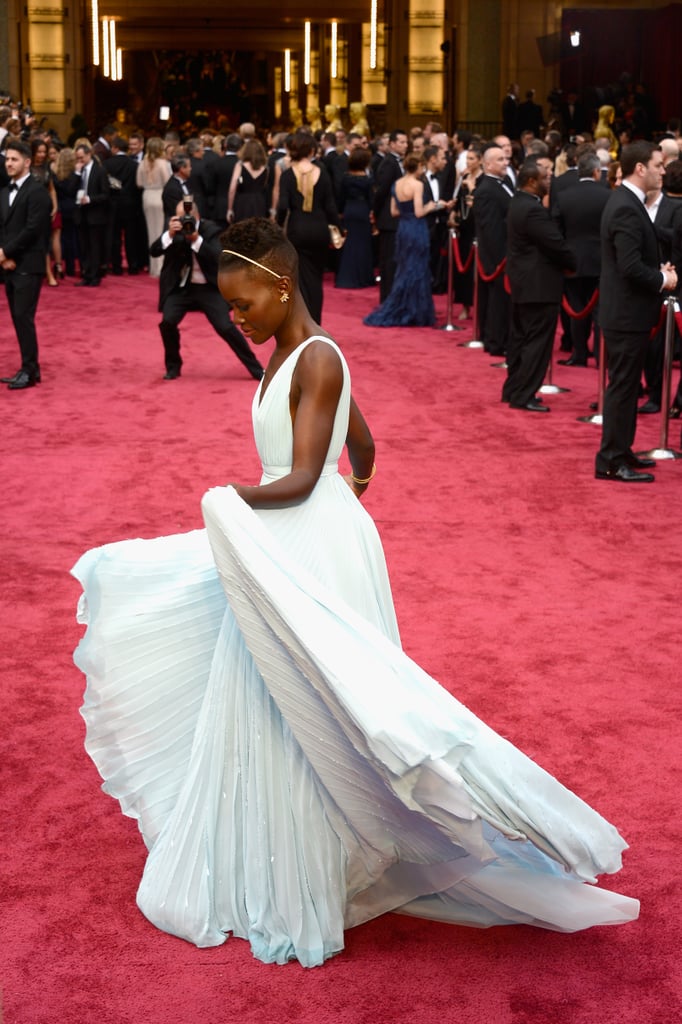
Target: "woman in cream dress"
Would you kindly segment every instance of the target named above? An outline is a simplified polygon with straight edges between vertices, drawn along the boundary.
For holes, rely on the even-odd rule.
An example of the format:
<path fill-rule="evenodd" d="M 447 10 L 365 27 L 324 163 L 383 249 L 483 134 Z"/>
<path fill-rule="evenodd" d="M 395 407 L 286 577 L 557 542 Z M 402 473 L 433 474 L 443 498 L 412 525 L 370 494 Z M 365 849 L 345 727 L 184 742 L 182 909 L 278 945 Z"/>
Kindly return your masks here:
<path fill-rule="evenodd" d="M 146 142 L 145 155 L 138 165 L 136 177 L 137 186 L 143 189 L 142 203 L 147 229 L 147 236 L 150 244 L 162 234 L 164 225 L 164 216 L 162 198 L 163 188 L 171 176 L 171 168 L 164 151 L 164 141 L 158 137 L 152 137 Z M 162 257 L 150 257 L 149 266 L 149 276 L 159 277 L 163 261 Z"/>

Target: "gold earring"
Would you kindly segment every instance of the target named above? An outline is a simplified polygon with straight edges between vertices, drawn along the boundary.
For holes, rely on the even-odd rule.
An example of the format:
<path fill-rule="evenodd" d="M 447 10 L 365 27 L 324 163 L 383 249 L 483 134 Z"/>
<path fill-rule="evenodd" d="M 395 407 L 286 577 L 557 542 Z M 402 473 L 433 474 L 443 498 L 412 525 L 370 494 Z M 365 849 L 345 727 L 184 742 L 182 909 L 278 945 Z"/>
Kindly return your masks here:
<path fill-rule="evenodd" d="M 289 301 L 290 296 L 288 292 L 283 292 L 280 297 L 280 301 L 281 303 L 285 303 Z"/>

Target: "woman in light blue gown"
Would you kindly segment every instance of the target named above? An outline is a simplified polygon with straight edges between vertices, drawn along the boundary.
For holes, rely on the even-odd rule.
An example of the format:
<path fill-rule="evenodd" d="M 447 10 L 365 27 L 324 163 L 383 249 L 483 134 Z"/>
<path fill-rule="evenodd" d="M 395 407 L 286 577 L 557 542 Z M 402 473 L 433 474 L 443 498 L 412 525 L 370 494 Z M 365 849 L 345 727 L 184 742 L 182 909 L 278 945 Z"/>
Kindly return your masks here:
<path fill-rule="evenodd" d="M 343 930 L 389 911 L 478 926 L 522 922 L 565 932 L 635 919 L 638 901 L 590 885 L 599 873 L 618 871 L 625 843 L 608 822 L 469 712 L 401 651 L 383 552 L 374 524 L 358 500 L 375 473 L 372 435 L 351 396 L 348 369 L 340 349 L 311 319 L 297 286 L 296 253 L 275 225 L 260 219 L 234 225 L 225 236 L 219 286 L 244 334 L 257 346 L 274 335 L 277 344 L 253 401 L 254 433 L 263 468 L 260 484 L 213 488 L 202 501 L 206 529 L 183 535 L 113 543 L 85 554 L 72 570 L 84 587 L 78 618 L 88 626 L 75 657 L 88 679 L 82 714 L 87 722 L 86 748 L 124 812 L 137 819 L 149 852 L 137 899 L 140 909 L 157 927 L 201 946 L 219 945 L 231 934 L 248 939 L 256 958 L 316 966 L 343 948 Z M 345 479 L 337 468 L 345 444 L 353 470 Z"/>

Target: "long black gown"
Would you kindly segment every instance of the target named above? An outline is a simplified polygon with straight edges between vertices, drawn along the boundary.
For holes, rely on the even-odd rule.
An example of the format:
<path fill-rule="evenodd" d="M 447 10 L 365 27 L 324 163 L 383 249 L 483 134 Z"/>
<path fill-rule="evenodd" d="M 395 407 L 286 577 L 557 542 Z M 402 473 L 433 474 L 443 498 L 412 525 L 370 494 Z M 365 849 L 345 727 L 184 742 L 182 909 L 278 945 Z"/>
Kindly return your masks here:
<path fill-rule="evenodd" d="M 372 203 L 372 183 L 370 178 L 365 175 L 346 173 L 342 179 L 340 195 L 340 209 L 343 215 L 344 226 L 347 232 L 345 244 L 341 251 L 335 283 L 336 287 L 353 289 L 373 286 L 375 282 L 373 260 L 370 215 Z"/>
<path fill-rule="evenodd" d="M 281 227 L 286 223 L 286 235 L 297 251 L 299 262 L 299 287 L 312 317 L 319 324 L 321 320 L 323 293 L 323 275 L 329 243 L 329 224 L 339 225 L 339 218 L 330 178 L 324 168 L 320 168 L 320 176 L 313 188 L 312 209 L 309 213 L 303 210 L 304 195 L 299 191 L 294 168 L 289 168 L 281 174 L 279 198 L 276 217 Z"/>
<path fill-rule="evenodd" d="M 252 217 L 266 217 L 268 212 L 267 182 L 268 178 L 267 168 L 256 177 L 243 165 L 234 199 L 234 221 L 238 222 Z"/>

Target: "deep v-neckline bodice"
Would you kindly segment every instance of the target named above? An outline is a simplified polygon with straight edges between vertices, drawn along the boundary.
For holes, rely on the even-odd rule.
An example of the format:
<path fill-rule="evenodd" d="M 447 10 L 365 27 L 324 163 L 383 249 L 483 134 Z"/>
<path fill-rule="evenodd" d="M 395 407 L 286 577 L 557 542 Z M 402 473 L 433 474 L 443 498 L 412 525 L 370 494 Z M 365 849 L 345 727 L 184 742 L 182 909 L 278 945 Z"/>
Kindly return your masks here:
<path fill-rule="evenodd" d="M 258 409 L 262 406 L 266 396 L 270 393 L 274 384 L 281 376 L 284 369 L 290 362 L 294 356 L 300 355 L 301 351 L 305 348 L 312 342 L 318 340 L 329 341 L 329 339 L 319 335 L 314 335 L 306 339 L 294 348 L 283 360 L 274 372 L 272 376 L 265 386 L 263 384 L 265 377 L 261 378 L 256 394 L 256 405 Z M 292 369 L 291 377 L 294 371 Z"/>

